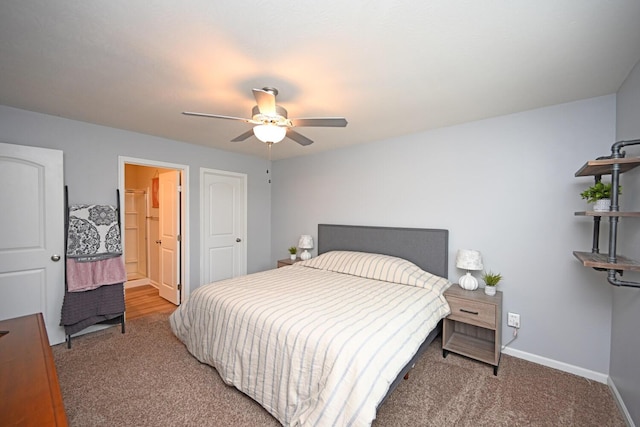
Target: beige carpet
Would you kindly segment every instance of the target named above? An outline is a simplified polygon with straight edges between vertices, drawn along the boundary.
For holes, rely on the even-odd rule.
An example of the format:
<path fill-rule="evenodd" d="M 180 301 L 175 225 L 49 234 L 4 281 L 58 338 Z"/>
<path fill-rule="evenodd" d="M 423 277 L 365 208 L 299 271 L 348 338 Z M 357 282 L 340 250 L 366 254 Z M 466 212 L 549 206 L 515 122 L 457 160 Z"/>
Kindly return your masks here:
<path fill-rule="evenodd" d="M 53 346 L 53 351 L 67 415 L 71 426 L 276 426 L 281 425 L 259 405 L 234 388 L 224 385 L 214 369 L 195 360 L 172 334 L 167 321 L 167 313 L 140 318 L 127 323 L 127 334 L 121 334 L 118 327 L 74 338 L 72 350 L 63 345 Z M 442 359 L 440 343 L 436 340 L 416 366 L 409 380 L 403 382 L 379 410 L 375 426 L 626 426 L 607 386 L 596 382 L 504 355 L 496 378 L 491 367 L 453 354 Z"/>

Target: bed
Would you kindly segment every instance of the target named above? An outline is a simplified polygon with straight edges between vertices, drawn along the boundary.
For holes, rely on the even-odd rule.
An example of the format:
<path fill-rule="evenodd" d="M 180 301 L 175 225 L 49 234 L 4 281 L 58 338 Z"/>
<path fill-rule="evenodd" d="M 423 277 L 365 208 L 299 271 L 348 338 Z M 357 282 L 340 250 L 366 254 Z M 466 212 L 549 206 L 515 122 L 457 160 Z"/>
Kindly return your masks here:
<path fill-rule="evenodd" d="M 301 426 L 345 425 L 364 426 L 372 424 L 379 406 L 411 367 L 425 348 L 437 336 L 439 323 L 451 311 L 442 293 L 452 284 L 447 280 L 448 258 L 448 230 L 331 225 L 321 224 L 318 228 L 318 257 L 289 266 L 217 282 L 198 288 L 170 317 L 171 328 L 193 356 L 216 369 L 226 383 L 234 386 L 259 403 L 284 425 Z"/>

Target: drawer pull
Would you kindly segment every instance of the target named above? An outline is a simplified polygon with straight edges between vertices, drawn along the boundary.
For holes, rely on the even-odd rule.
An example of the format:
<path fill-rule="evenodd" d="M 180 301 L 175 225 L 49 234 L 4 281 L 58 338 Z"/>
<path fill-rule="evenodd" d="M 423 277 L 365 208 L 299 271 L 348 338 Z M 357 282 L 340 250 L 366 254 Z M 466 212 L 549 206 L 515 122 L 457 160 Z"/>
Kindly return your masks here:
<path fill-rule="evenodd" d="M 472 311 L 464 309 L 461 308 L 460 311 L 466 313 L 470 314 L 477 315 L 480 313 L 476 311 Z"/>

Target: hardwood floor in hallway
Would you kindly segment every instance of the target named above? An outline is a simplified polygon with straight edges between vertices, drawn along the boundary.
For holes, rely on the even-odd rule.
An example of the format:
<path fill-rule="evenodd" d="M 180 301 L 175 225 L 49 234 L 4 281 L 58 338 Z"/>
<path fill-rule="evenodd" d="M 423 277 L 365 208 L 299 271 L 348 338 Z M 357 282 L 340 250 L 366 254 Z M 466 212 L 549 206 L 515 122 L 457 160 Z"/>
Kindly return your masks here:
<path fill-rule="evenodd" d="M 157 289 L 151 285 L 145 285 L 126 289 L 125 290 L 126 319 L 130 320 L 155 313 L 168 312 L 175 310 L 177 306 L 160 297 Z"/>

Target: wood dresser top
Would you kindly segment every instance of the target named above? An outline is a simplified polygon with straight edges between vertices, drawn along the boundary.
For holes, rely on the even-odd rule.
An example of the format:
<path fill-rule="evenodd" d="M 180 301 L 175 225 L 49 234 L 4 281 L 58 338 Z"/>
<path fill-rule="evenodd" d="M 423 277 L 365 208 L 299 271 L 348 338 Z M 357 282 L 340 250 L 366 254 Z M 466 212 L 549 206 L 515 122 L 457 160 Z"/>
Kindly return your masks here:
<path fill-rule="evenodd" d="M 0 336 L 0 415 L 3 425 L 38 426 L 68 426 L 52 353 L 43 319 L 40 313 L 7 320 L 0 321 L 0 331 L 9 332 Z"/>

